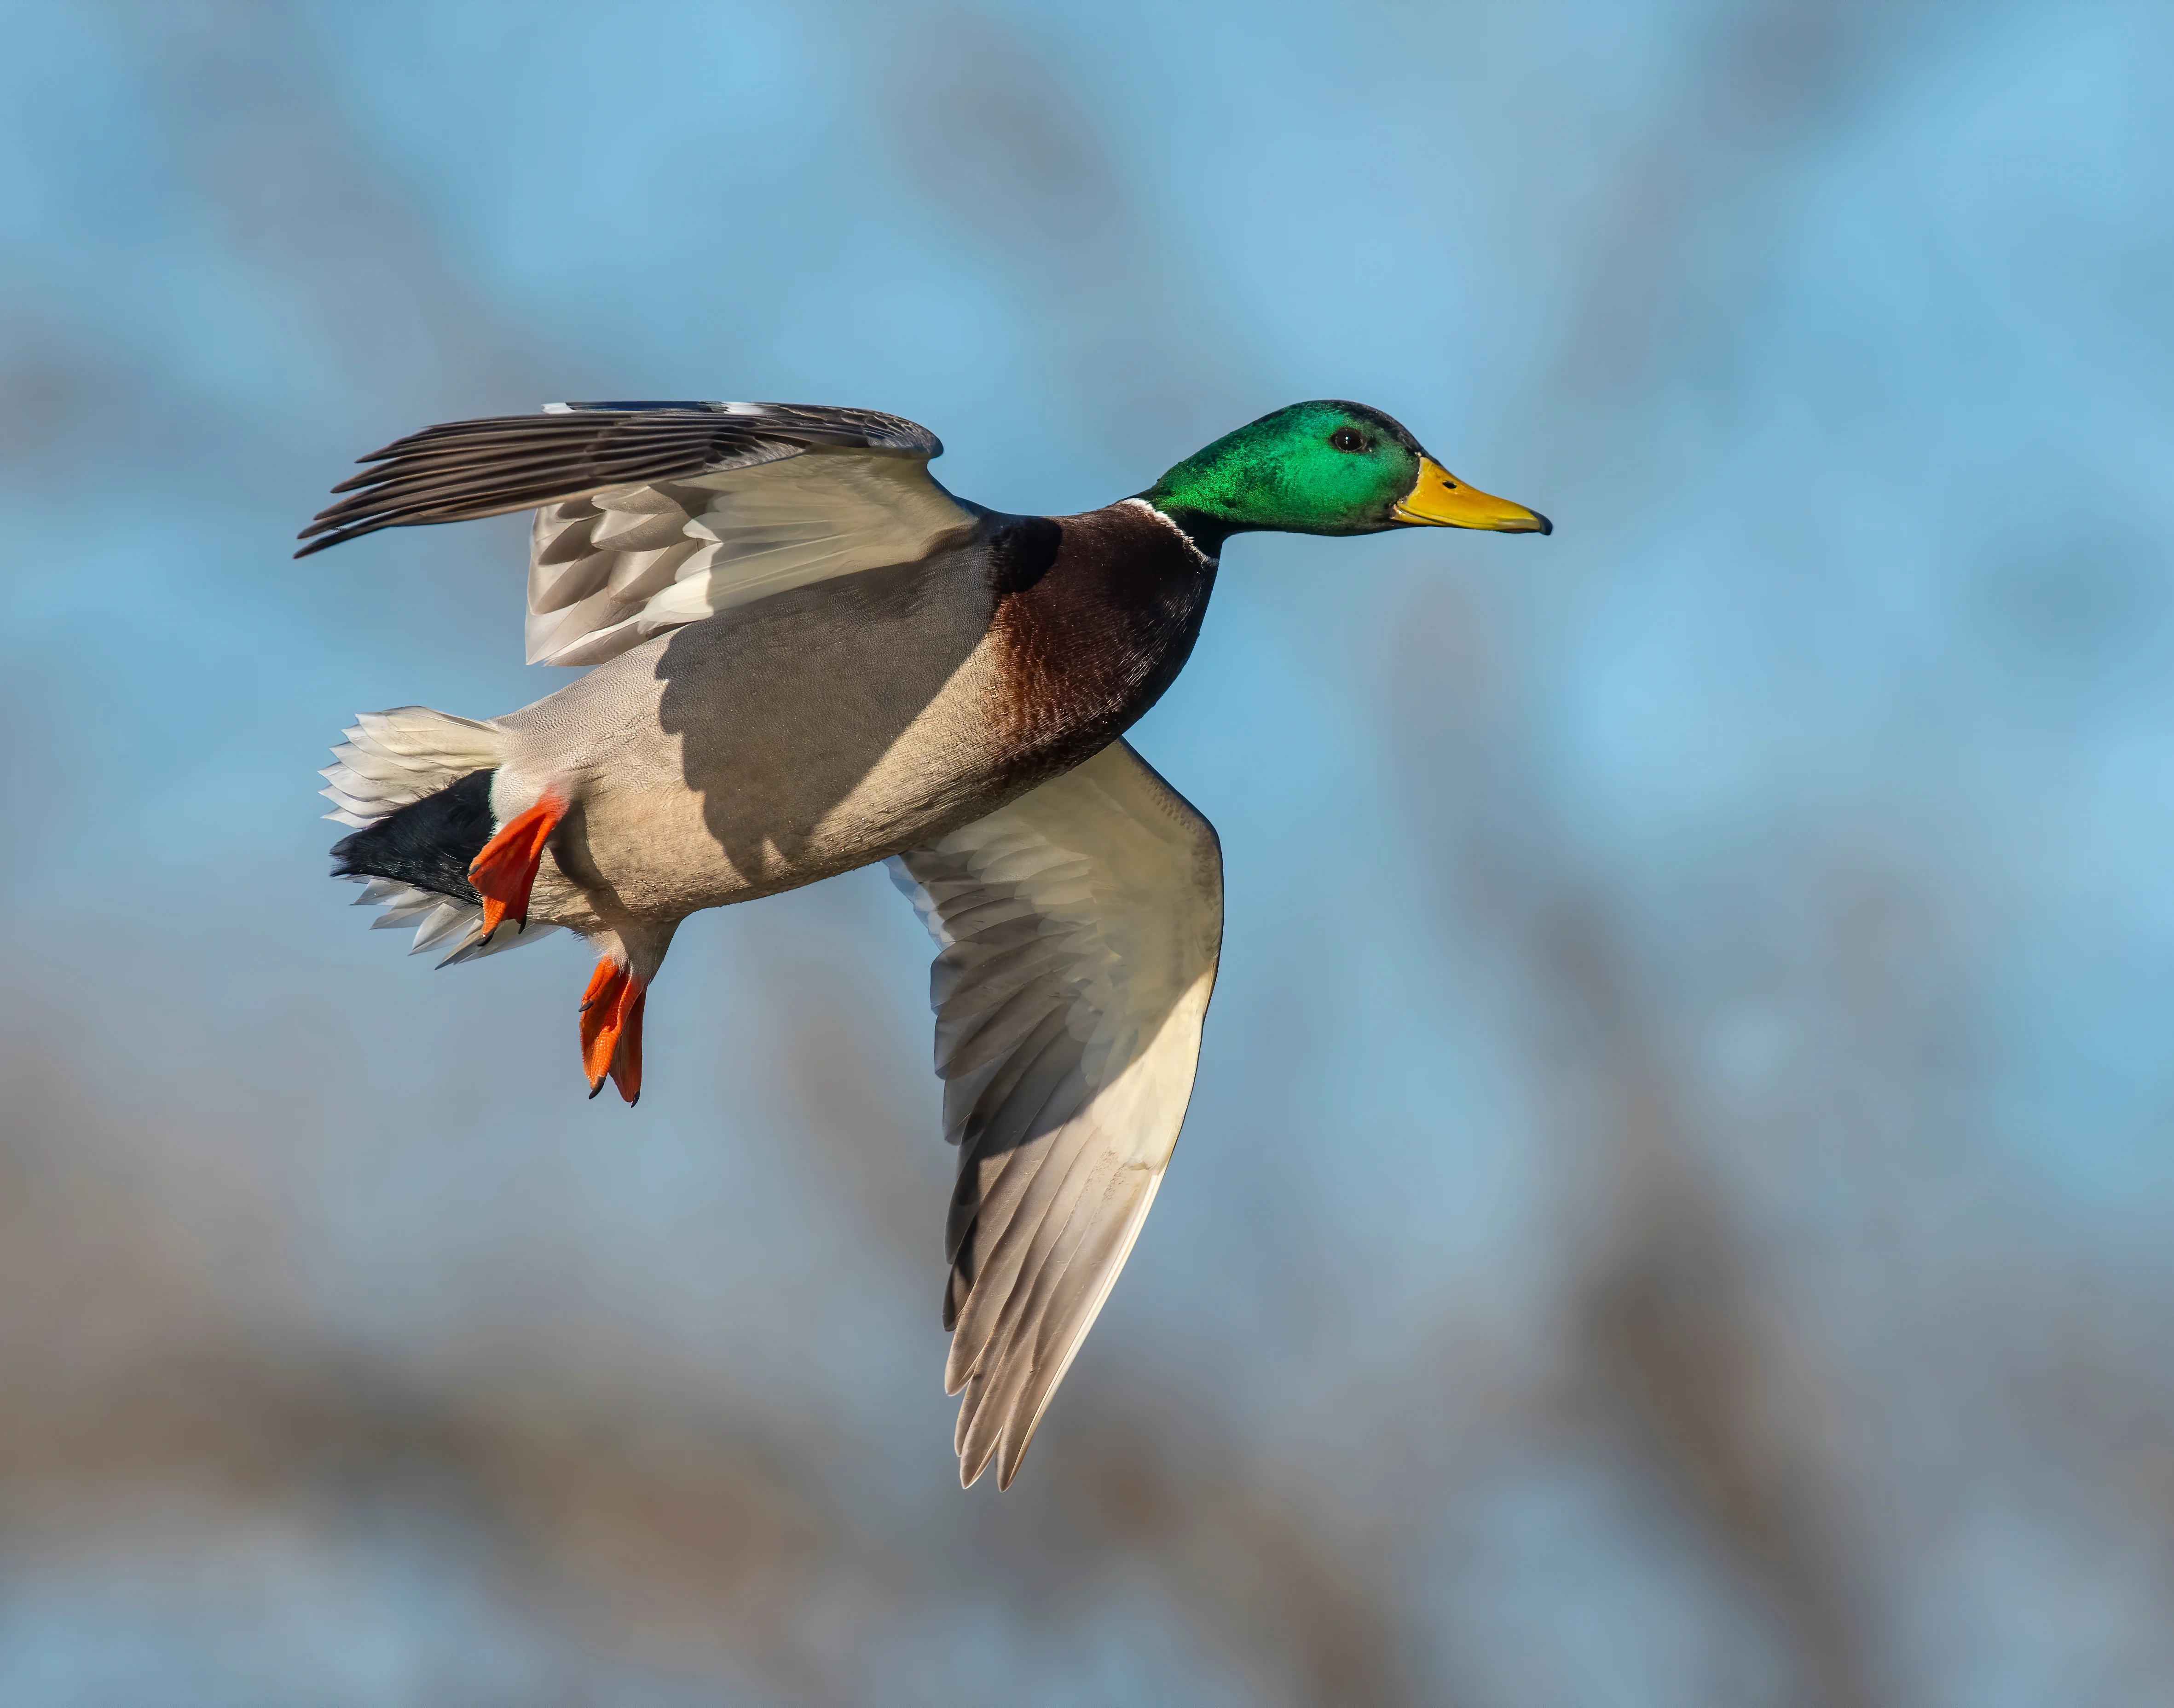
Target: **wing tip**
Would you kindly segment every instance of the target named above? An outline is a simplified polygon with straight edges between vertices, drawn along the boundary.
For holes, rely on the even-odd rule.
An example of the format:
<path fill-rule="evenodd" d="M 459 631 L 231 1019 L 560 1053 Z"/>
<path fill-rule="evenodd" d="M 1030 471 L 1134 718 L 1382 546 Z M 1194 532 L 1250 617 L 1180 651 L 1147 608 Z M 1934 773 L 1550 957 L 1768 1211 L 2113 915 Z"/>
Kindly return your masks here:
<path fill-rule="evenodd" d="M 959 1449 L 960 1458 L 960 1483 L 962 1489 L 974 1487 L 998 1459 L 997 1443 L 991 1441 L 984 1444 L 964 1443 Z M 999 1493 L 1009 1486 L 1009 1478 L 1000 1462 L 997 1467 Z"/>
<path fill-rule="evenodd" d="M 1031 1424 L 1015 1446 L 1009 1426 L 998 1432 L 997 1438 L 982 1443 L 962 1440 L 958 1446 L 961 1489 L 971 1489 L 993 1465 L 998 1494 L 1008 1491 L 1018 1476 L 1036 1430 Z"/>

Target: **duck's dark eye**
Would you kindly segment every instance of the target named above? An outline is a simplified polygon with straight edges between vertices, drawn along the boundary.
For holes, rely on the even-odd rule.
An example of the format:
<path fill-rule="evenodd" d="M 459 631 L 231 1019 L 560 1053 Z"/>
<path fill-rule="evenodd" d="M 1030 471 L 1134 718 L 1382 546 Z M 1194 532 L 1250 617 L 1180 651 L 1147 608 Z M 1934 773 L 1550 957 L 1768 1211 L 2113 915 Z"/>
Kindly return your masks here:
<path fill-rule="evenodd" d="M 1345 426 L 1333 435 L 1330 442 L 1338 450 L 1355 453 L 1366 448 L 1366 441 L 1355 430 Z"/>

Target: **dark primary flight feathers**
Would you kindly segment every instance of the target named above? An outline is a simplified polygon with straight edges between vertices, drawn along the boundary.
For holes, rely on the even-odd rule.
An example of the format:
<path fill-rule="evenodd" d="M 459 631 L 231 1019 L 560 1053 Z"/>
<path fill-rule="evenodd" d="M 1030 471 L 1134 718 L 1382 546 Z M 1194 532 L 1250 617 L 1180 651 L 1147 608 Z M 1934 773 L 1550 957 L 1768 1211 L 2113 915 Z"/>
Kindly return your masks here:
<path fill-rule="evenodd" d="M 764 403 L 642 401 L 565 403 L 546 413 L 461 421 L 424 429 L 358 460 L 374 466 L 333 489 L 351 495 L 322 511 L 297 538 L 311 542 L 294 554 L 299 558 L 381 528 L 485 517 L 548 505 L 573 492 L 670 480 L 782 460 L 818 446 L 868 450 L 925 458 L 942 454 L 941 441 L 915 422 L 873 410 Z"/>

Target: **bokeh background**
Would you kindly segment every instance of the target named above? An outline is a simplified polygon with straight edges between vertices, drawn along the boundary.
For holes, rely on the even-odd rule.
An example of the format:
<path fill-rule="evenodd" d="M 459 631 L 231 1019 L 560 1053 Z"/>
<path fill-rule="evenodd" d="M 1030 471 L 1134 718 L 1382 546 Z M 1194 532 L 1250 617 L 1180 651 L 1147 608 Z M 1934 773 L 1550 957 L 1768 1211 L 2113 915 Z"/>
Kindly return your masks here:
<path fill-rule="evenodd" d="M 2174 1699 L 2174 56 L 2160 0 L 1501 0 L 1328 5 L 9 0 L 0 132 L 0 1703 L 65 1708 L 781 1704 L 1460 1705 L 1460 1708 L 2125 1708 Z M 956 1488 L 938 1315 L 944 1192 L 921 927 L 878 872 L 692 922 L 657 992 L 641 1107 L 581 1098 L 572 942 L 436 976 L 327 882 L 314 770 L 353 711 L 414 701 L 489 716 L 560 685 L 520 661 L 522 519 L 380 535 L 296 565 L 289 539 L 356 455 L 421 424 L 586 397 L 761 397 L 874 405 L 935 427 L 954 489 L 1013 510 L 1091 508 L 1272 407 L 1327 394 L 1398 414 L 1454 470 L 1552 515 L 1554 536 L 1236 542 L 1192 666 L 1133 738 L 1224 835 L 1229 934 L 1187 1137 L 1146 1234 L 1012 1493 Z"/>

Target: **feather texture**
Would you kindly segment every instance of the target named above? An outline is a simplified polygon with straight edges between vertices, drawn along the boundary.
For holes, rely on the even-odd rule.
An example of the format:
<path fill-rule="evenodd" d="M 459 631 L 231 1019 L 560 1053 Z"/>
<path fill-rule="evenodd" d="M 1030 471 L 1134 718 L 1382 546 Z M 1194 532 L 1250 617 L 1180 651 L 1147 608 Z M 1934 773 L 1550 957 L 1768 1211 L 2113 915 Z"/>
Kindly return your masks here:
<path fill-rule="evenodd" d="M 365 829 L 397 808 L 430 795 L 476 770 L 494 769 L 499 763 L 500 733 L 495 724 L 459 717 L 421 706 L 407 706 L 358 715 L 356 723 L 343 732 L 344 740 L 333 749 L 333 764 L 320 771 L 328 786 L 319 792 L 333 803 L 334 810 L 325 816 L 355 829 Z"/>
<path fill-rule="evenodd" d="M 554 405 L 543 414 L 444 424 L 405 437 L 362 460 L 373 466 L 334 489 L 344 495 L 314 519 L 298 557 L 384 527 L 441 522 L 534 508 L 527 638 L 530 662 L 594 664 L 667 630 L 811 581 L 918 559 L 980 513 L 946 494 L 926 469 L 942 444 L 918 424 L 874 411 L 764 403 L 644 403 Z"/>
<path fill-rule="evenodd" d="M 450 943 L 452 946 L 437 965 L 441 968 L 495 954 L 547 938 L 560 927 L 535 922 L 522 928 L 504 925 L 487 943 L 481 941 L 483 912 L 480 907 L 392 879 L 360 874 L 347 874 L 349 880 L 363 885 L 364 892 L 353 905 L 379 906 L 386 910 L 370 922 L 373 929 L 401 928 L 414 922 L 417 927 L 409 954 L 419 954 Z"/>
<path fill-rule="evenodd" d="M 496 725 L 414 705 L 360 715 L 333 751 L 334 763 L 320 772 L 329 786 L 321 792 L 335 804 L 325 816 L 359 830 L 367 828 L 396 810 L 431 795 L 478 770 L 489 770 L 500 763 L 500 732 Z M 482 907 L 392 878 L 360 873 L 343 874 L 364 888 L 354 905 L 382 907 L 372 929 L 416 927 L 410 954 L 451 945 L 439 965 L 452 965 L 538 940 L 557 928 L 540 922 L 522 930 L 501 928 L 487 944 L 481 941 Z"/>
<path fill-rule="evenodd" d="M 928 476 L 924 462 L 899 456 L 820 449 L 787 459 L 652 485 L 608 489 L 538 510 L 533 530 L 527 640 L 529 662 L 573 665 L 598 662 L 660 632 L 805 583 L 919 559 L 975 517 Z"/>
<path fill-rule="evenodd" d="M 1220 853 L 1212 826 L 1120 740 L 1086 763 L 972 824 L 891 862 L 894 878 L 915 902 L 940 949 L 931 973 L 938 1072 L 944 1079 L 946 1138 L 960 1148 L 958 1180 L 947 1230 L 947 1392 L 963 1394 L 955 1440 L 968 1485 L 994 1460 L 1001 1487 L 1012 1481 L 1041 1418 L 1131 1251 L 1171 1154 L 1191 1094 L 1203 1019 L 1214 979 L 1221 928 Z"/>

